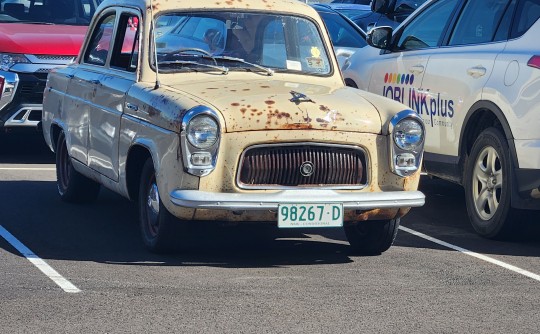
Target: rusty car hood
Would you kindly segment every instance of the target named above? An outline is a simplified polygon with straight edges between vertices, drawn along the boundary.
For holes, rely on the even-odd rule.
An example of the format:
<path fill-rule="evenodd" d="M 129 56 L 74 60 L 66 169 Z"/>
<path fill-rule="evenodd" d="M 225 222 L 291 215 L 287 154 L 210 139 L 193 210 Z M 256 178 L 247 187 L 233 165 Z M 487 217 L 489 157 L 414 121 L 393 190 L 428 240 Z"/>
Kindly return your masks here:
<path fill-rule="evenodd" d="M 236 81 L 194 82 L 171 87 L 201 99 L 221 112 L 225 122 L 226 132 L 233 132 L 290 129 L 313 129 L 373 133 L 381 133 L 381 119 L 378 111 L 363 95 L 361 91 L 345 87 L 334 89 L 325 86 L 293 83 L 275 80 L 265 81 Z"/>

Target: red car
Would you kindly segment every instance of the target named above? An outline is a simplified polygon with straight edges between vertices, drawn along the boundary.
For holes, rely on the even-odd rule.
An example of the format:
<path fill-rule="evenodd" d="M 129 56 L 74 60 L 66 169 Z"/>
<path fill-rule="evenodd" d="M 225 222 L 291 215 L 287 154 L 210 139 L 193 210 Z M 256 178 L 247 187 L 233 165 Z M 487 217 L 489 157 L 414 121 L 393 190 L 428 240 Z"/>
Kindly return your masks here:
<path fill-rule="evenodd" d="M 76 58 L 82 43 L 91 19 L 101 0 L 0 0 L 0 131 L 9 132 L 16 130 L 36 130 L 41 119 L 43 91 L 45 86 L 48 73 L 52 68 L 68 64 Z"/>

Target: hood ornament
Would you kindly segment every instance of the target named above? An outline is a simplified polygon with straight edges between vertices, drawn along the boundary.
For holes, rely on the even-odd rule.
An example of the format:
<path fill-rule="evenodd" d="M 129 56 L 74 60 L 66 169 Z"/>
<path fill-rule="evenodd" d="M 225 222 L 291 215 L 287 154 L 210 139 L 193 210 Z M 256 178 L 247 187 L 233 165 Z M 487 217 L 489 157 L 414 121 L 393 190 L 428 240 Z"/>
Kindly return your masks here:
<path fill-rule="evenodd" d="M 316 103 L 312 99 L 306 96 L 305 94 L 294 91 L 290 91 L 290 95 L 291 93 L 293 97 L 289 100 L 292 102 L 296 104 L 297 105 L 303 102 L 307 102 Z"/>

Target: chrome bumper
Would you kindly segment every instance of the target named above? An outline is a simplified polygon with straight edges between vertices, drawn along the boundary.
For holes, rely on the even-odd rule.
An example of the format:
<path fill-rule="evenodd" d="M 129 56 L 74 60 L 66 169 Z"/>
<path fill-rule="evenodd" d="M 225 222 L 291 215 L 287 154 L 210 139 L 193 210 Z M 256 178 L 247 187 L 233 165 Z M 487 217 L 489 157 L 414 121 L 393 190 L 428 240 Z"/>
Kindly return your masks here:
<path fill-rule="evenodd" d="M 217 193 L 194 190 L 175 190 L 170 193 L 172 203 L 181 207 L 200 209 L 208 209 L 237 211 L 260 210 L 277 210 L 279 204 L 293 204 L 297 203 L 308 204 L 324 203 L 335 204 L 342 203 L 345 210 L 367 210 L 383 208 L 399 208 L 418 207 L 425 204 L 425 195 L 419 191 L 403 191 L 368 193 L 341 193 L 331 190 L 319 190 L 307 189 L 305 190 L 288 190 L 272 193 L 258 193 L 254 194 L 238 193 Z"/>

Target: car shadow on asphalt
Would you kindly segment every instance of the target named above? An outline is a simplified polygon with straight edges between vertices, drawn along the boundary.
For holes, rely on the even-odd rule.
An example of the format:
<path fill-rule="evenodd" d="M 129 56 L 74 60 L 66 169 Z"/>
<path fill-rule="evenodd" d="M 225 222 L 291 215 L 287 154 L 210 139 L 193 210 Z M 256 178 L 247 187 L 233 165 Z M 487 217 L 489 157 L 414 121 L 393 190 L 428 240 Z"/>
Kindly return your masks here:
<path fill-rule="evenodd" d="M 7 164 L 17 164 L 21 163 L 26 164 L 48 164 L 55 163 L 55 157 L 53 153 L 46 144 L 42 132 L 37 132 L 19 133 L 0 133 L 0 163 Z"/>
<path fill-rule="evenodd" d="M 107 190 L 102 190 L 97 201 L 91 204 L 77 205 L 62 202 L 56 194 L 56 182 L 34 181 L 0 181 L 0 202 L 4 210 L 0 224 L 42 259 L 86 261 L 124 265 L 147 265 L 243 267 L 275 267 L 295 265 L 312 265 L 346 263 L 351 262 L 348 245 L 330 240 L 316 240 L 305 233 L 289 231 L 283 232 L 269 225 L 259 226 L 244 224 L 233 226 L 214 225 L 204 227 L 205 235 L 185 252 L 174 252 L 170 254 L 153 254 L 145 249 L 140 238 L 137 222 L 137 209 L 135 204 Z M 0 247 L 16 255 L 21 255 L 4 240 L 0 238 Z M 263 228 L 268 234 L 260 233 Z"/>
<path fill-rule="evenodd" d="M 107 190 L 102 190 L 97 201 L 91 204 L 75 205 L 62 202 L 56 192 L 56 183 L 52 181 L 0 181 L 0 201 L 3 213 L 0 224 L 39 256 L 45 259 L 88 261 L 121 265 L 146 265 L 242 267 L 275 267 L 297 265 L 313 265 L 347 263 L 355 261 L 357 255 L 352 253 L 341 229 L 295 230 L 280 230 L 270 225 L 243 224 L 235 226 L 213 225 L 204 227 L 204 232 L 188 250 L 165 255 L 149 253 L 142 245 L 137 224 L 137 210 L 135 204 Z M 522 256 L 540 256 L 540 233 L 526 240 L 503 242 L 483 239 L 474 234 L 466 221 L 460 221 L 464 216 L 463 207 L 434 207 L 439 203 L 432 203 L 426 207 L 414 209 L 403 221 L 403 225 L 474 251 L 482 253 Z M 400 231 L 393 247 L 404 247 L 449 250 L 405 232 Z M 442 223 L 436 219 L 436 213 L 442 209 L 447 211 L 443 215 L 452 218 Z M 0 247 L 15 254 L 20 255 L 6 242 L 0 239 Z M 449 191 L 445 191 L 445 196 L 458 196 L 460 191 L 452 187 Z M 428 197 L 433 190 L 423 187 Z"/>

